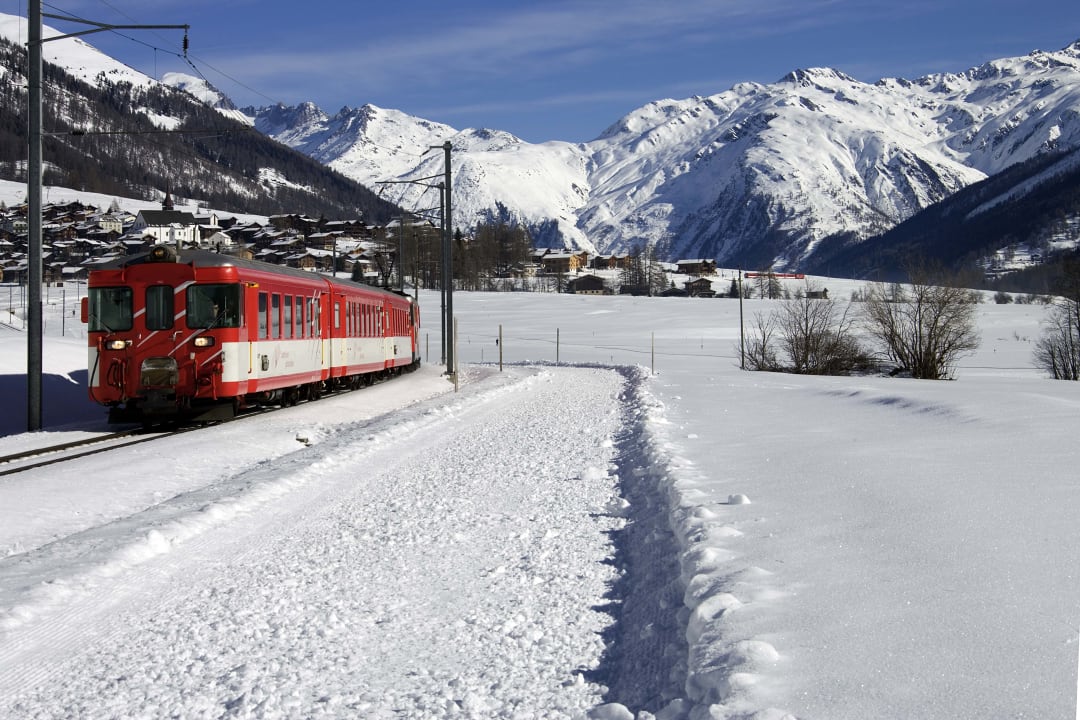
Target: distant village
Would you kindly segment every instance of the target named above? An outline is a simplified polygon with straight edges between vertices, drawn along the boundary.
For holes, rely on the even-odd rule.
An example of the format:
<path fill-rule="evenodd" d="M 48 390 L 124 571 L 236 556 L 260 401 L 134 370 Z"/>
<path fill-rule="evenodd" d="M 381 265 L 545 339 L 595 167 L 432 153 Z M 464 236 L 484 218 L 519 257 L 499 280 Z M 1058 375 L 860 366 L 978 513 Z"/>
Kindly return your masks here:
<path fill-rule="evenodd" d="M 127 212 L 115 201 L 107 211 L 78 201 L 48 204 L 43 207 L 42 244 L 43 283 L 51 284 L 86 279 L 92 268 L 121 256 L 139 253 L 161 243 L 183 248 L 199 248 L 315 272 L 345 272 L 355 279 L 373 284 L 387 284 L 396 249 L 395 234 L 399 226 L 370 226 L 359 220 L 325 220 L 294 214 L 271 216 L 266 223 L 243 221 L 213 212 L 204 214 L 175 209 L 167 192 L 160 209 Z M 674 295 L 696 297 L 728 296 L 729 287 L 714 288 L 717 272 L 716 261 L 701 259 L 660 264 L 665 275 L 658 283 L 626 282 L 624 272 L 633 261 L 630 255 L 592 255 L 583 251 L 535 249 L 530 261 L 509 269 L 510 280 L 548 278 L 547 288 L 561 292 L 584 294 Z M 28 229 L 26 204 L 8 208 L 0 207 L 0 282 L 25 285 L 28 273 Z"/>

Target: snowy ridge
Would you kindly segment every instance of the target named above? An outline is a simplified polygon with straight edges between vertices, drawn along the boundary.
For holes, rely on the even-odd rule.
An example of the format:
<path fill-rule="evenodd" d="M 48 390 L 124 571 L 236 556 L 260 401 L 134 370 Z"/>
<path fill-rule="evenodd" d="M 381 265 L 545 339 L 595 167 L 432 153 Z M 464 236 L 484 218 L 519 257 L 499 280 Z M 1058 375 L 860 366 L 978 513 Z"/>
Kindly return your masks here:
<path fill-rule="evenodd" d="M 46 42 L 42 45 L 43 61 L 59 67 L 72 76 L 96 85 L 103 80 L 112 83 L 130 83 L 137 87 L 147 87 L 156 84 L 155 80 L 144 74 L 131 68 L 103 53 L 78 37 Z M 24 17 L 0 13 L 0 35 L 12 42 L 23 44 L 27 42 L 27 22 Z M 45 25 L 42 30 L 43 39 L 53 38 L 64 33 Z"/>
<path fill-rule="evenodd" d="M 206 80 L 181 73 L 170 72 L 164 74 L 161 83 L 176 88 L 192 95 L 205 104 L 217 110 L 225 116 L 247 125 L 253 125 L 253 120 L 237 108 L 231 100 Z"/>
<path fill-rule="evenodd" d="M 773 572 L 746 563 L 738 547 L 744 534 L 733 526 L 754 512 L 750 500 L 729 477 L 725 482 L 733 489 L 725 505 L 702 504 L 718 479 L 704 477 L 694 462 L 681 454 L 673 436 L 674 426 L 665 414 L 663 403 L 642 384 L 638 389 L 643 425 L 645 466 L 653 468 L 657 493 L 666 498 L 668 521 L 678 549 L 670 556 L 679 558 L 678 577 L 673 586 L 680 590 L 683 610 L 677 613 L 685 636 L 685 662 L 677 663 L 685 680 L 682 695 L 671 700 L 668 707 L 673 716 L 706 717 L 786 717 L 786 712 L 769 705 L 778 695 L 773 672 L 783 660 L 780 650 L 764 637 L 745 630 L 747 619 L 768 617 L 769 608 L 786 599 Z"/>
<path fill-rule="evenodd" d="M 127 83 L 137 88 L 146 88 L 158 85 L 158 81 L 108 56 L 78 37 L 51 41 L 43 44 L 43 60 L 62 69 L 70 75 L 92 85 L 115 84 Z M 27 22 L 23 17 L 0 13 L 0 36 L 14 43 L 25 44 L 27 40 Z M 233 110 L 228 110 L 230 102 L 214 90 L 215 100 L 208 91 L 208 86 L 203 80 L 183 75 L 183 81 L 188 87 L 199 88 L 199 98 L 235 119 L 241 119 Z M 144 109 L 143 113 L 160 129 L 171 129 L 181 121 L 177 118 L 161 116 Z M 46 25 L 42 29 L 43 38 L 51 38 L 64 34 Z"/>

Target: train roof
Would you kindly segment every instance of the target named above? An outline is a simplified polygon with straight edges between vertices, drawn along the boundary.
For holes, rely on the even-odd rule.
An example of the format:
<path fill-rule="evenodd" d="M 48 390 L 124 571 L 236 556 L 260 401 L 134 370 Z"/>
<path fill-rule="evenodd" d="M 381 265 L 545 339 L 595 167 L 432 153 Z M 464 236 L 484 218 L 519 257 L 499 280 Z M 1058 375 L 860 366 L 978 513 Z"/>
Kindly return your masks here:
<path fill-rule="evenodd" d="M 412 298 L 406 294 L 398 291 L 299 269 L 260 261 L 246 259 L 202 249 L 187 249 L 181 251 L 176 262 L 197 267 L 234 267 L 272 273 L 310 280 L 316 278 L 331 282 L 337 285 L 378 292 L 405 298 L 412 302 Z M 139 253 L 120 257 L 97 266 L 93 270 L 121 270 L 133 266 L 154 262 L 150 258 L 152 251 Z"/>

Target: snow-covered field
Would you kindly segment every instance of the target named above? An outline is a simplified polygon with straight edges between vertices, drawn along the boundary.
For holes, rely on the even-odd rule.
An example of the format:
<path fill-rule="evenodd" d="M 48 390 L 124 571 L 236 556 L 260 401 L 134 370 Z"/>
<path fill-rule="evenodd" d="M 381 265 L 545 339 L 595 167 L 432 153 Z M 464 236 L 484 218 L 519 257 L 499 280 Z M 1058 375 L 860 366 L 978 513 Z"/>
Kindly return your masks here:
<path fill-rule="evenodd" d="M 1080 622 L 1080 486 L 1077 482 L 1080 385 L 1047 380 L 1030 364 L 1042 306 L 980 304 L 982 346 L 949 383 L 878 377 L 824 378 L 741 372 L 738 368 L 739 303 L 723 300 L 458 293 L 460 393 L 439 374 L 439 296 L 421 293 L 432 358 L 421 372 L 364 390 L 264 416 L 0 479 L 0 717 L 517 718 L 604 717 L 808 719 L 1070 717 L 1075 713 Z M 25 434 L 24 334 L 0 326 L 0 454 L 102 429 L 101 412 L 86 401 L 82 326 L 64 322 L 56 297 L 46 306 L 45 433 Z M 852 284 L 828 279 L 831 296 L 846 299 Z M 747 302 L 747 319 L 769 302 Z"/>

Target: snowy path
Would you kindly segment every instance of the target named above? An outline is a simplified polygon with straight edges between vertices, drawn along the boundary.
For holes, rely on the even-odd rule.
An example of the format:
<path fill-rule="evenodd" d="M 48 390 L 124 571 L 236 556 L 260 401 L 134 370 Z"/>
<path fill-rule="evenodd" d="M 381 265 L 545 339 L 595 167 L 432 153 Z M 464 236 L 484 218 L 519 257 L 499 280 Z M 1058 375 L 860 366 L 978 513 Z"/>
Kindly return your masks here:
<path fill-rule="evenodd" d="M 618 471 L 633 468 L 636 415 L 626 376 L 608 369 L 517 370 L 371 422 L 344 424 L 319 444 L 245 469 L 190 497 L 173 499 L 182 510 L 165 514 L 159 506 L 107 524 L 118 529 L 108 562 L 53 567 L 61 575 L 0 617 L 0 717 L 60 717 L 576 717 L 603 700 L 605 676 L 619 676 L 627 693 L 649 674 L 666 676 L 672 659 L 640 658 L 656 633 L 679 631 L 652 624 L 650 602 L 626 602 L 636 627 L 615 623 L 611 593 L 633 594 L 618 578 L 617 563 L 638 578 L 675 569 L 653 568 L 640 553 L 666 526 L 660 508 L 646 498 L 633 511 L 657 515 L 654 526 L 642 521 L 637 531 L 653 535 L 630 542 L 619 514 Z M 21 565 L 56 563 L 46 544 Z M 7 562 L 0 578 L 9 591 L 19 564 Z M 663 587 L 665 578 L 638 584 L 637 593 Z M 94 527 L 81 535 L 99 538 L 106 530 Z M 661 541 L 657 555 L 672 553 Z M 229 453 L 227 445 L 207 452 Z"/>

